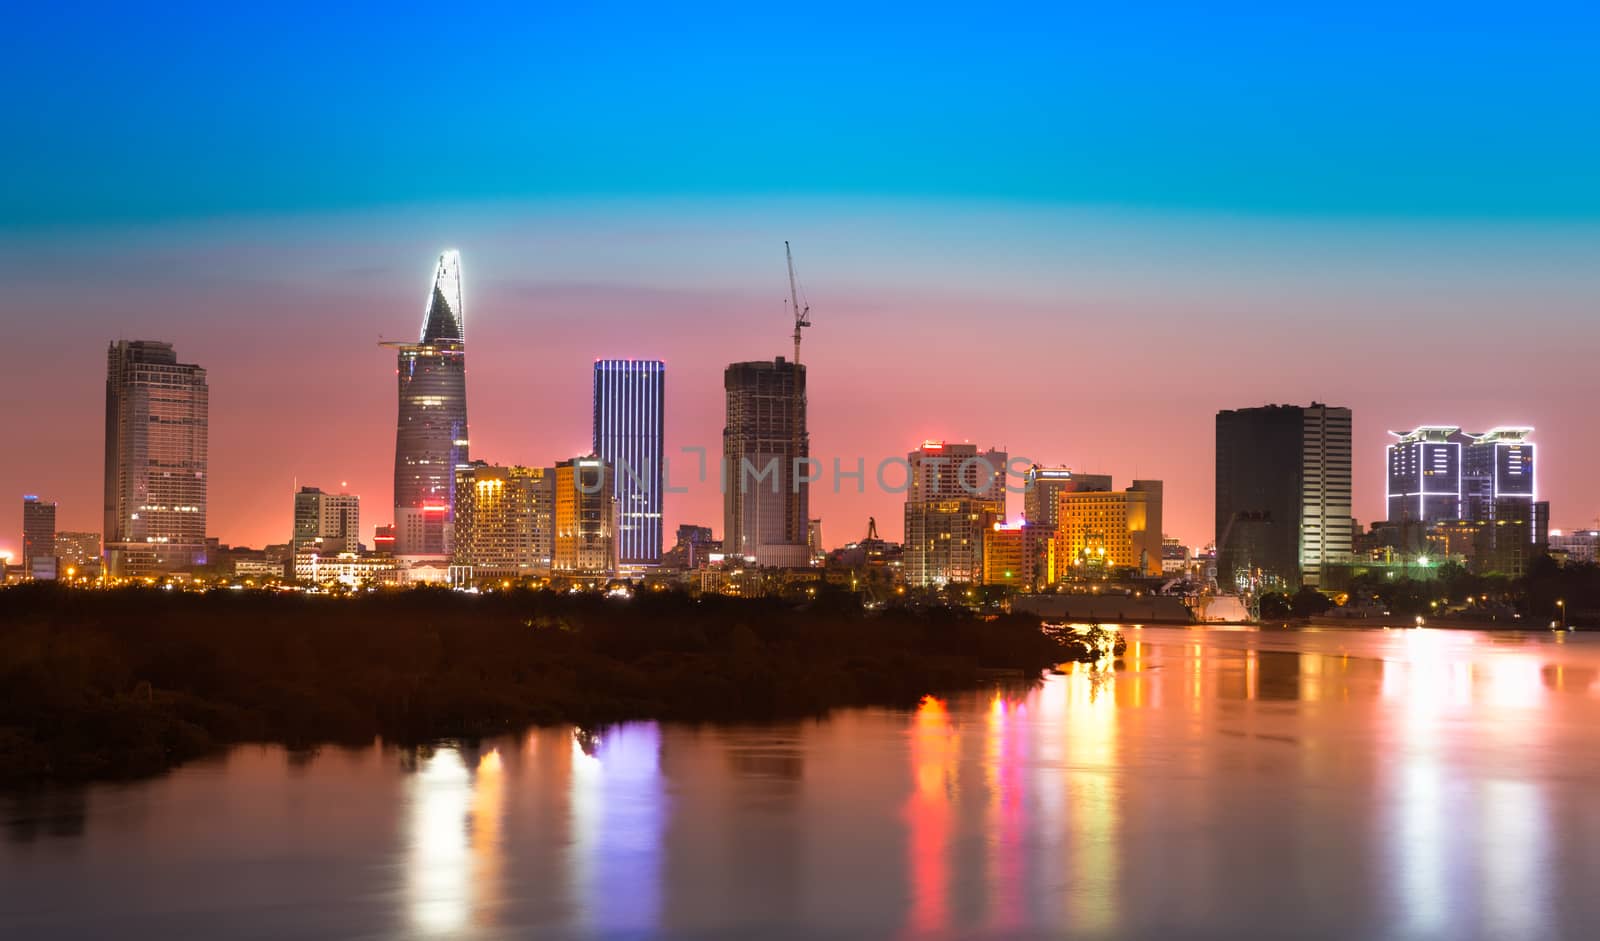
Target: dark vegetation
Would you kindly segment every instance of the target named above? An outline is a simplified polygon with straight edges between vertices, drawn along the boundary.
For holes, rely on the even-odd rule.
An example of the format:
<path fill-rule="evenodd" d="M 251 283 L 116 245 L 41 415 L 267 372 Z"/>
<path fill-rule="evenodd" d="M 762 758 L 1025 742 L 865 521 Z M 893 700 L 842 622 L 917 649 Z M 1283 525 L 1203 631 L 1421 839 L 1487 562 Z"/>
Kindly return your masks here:
<path fill-rule="evenodd" d="M 803 608 L 772 601 L 646 593 L 630 601 L 529 591 L 474 596 L 431 589 L 344 599 L 233 591 L 192 594 L 143 589 L 96 592 L 33 586 L 0 591 L 0 786 L 151 774 L 234 741 L 273 741 L 299 748 L 321 743 L 366 743 L 379 735 L 400 743 L 496 734 L 533 724 L 568 722 L 592 725 L 636 718 L 675 720 L 756 720 L 809 715 L 847 705 L 911 706 L 925 694 L 974 687 L 998 670 L 1034 675 L 1075 654 L 1040 632 L 1038 619 L 1018 614 L 981 618 L 956 610 L 864 612 L 848 598 L 824 597 Z"/>

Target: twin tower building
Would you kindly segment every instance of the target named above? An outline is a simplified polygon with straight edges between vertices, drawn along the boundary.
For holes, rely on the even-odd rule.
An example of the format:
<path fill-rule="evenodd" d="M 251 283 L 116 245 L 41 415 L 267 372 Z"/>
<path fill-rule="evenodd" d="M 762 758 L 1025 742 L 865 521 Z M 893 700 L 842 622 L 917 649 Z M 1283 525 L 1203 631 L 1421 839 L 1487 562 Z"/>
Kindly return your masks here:
<path fill-rule="evenodd" d="M 459 252 L 446 250 L 438 259 L 419 340 L 386 344 L 398 350 L 398 408 L 395 457 L 393 553 L 403 556 L 448 556 L 457 564 L 473 567 L 475 577 L 527 574 L 543 571 L 573 575 L 609 575 L 659 564 L 663 546 L 662 503 L 668 478 L 664 441 L 665 365 L 659 360 L 599 359 L 593 368 L 593 452 L 547 467 L 497 466 L 469 458 L 463 287 Z M 807 454 L 803 367 L 778 361 L 732 364 L 725 373 L 728 425 L 724 432 L 724 455 L 732 466 L 777 464 L 778 479 L 753 488 L 725 487 L 726 549 L 766 564 L 805 564 L 808 511 L 806 485 L 791 487 L 785 473 Z M 684 468 L 684 481 L 705 466 Z"/>

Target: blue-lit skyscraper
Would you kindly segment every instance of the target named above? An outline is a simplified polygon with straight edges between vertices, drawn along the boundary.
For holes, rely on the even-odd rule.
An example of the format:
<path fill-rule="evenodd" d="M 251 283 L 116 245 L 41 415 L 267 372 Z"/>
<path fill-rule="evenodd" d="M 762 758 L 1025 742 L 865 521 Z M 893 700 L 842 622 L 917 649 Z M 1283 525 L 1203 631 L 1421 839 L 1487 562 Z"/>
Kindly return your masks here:
<path fill-rule="evenodd" d="M 614 467 L 613 478 L 617 509 L 617 552 L 620 565 L 658 565 L 662 548 L 663 437 L 664 417 L 664 362 L 655 360 L 607 359 L 595 361 L 593 393 L 593 449 L 598 458 Z"/>

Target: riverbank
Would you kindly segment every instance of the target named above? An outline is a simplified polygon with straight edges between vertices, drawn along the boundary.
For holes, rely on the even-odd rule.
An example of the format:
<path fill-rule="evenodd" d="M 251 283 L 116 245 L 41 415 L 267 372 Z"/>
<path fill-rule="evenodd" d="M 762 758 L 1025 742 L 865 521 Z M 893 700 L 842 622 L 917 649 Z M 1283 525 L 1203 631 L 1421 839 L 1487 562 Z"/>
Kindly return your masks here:
<path fill-rule="evenodd" d="M 855 705 L 912 706 L 923 696 L 978 687 L 993 670 L 1020 671 L 1029 677 L 1089 651 L 1066 650 L 1039 630 L 1039 618 L 1016 613 L 984 619 L 950 610 L 863 613 L 848 595 L 793 608 L 773 601 L 647 593 L 631 600 L 526 592 L 474 595 L 432 590 L 342 598 L 222 591 L 201 595 L 134 589 L 107 593 L 40 588 L 0 591 L 0 787 L 149 775 L 235 742 L 260 741 L 303 747 L 325 743 L 365 743 L 377 736 L 404 742 L 491 735 L 558 721 L 594 725 L 627 720 L 750 721 L 807 716 Z"/>

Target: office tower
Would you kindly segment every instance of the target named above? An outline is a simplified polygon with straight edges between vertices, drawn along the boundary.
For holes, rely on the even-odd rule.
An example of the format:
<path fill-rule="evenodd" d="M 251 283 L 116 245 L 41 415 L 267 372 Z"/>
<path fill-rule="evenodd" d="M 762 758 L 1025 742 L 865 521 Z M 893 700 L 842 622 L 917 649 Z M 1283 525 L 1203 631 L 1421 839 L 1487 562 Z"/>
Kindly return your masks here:
<path fill-rule="evenodd" d="M 293 528 L 291 547 L 295 553 L 314 551 L 324 555 L 359 551 L 359 499 L 358 495 L 327 493 L 316 487 L 303 487 L 295 494 Z"/>
<path fill-rule="evenodd" d="M 1492 523 L 1499 518 L 1498 508 L 1519 503 L 1526 505 L 1512 515 L 1520 518 L 1532 514 L 1531 506 L 1536 499 L 1534 445 L 1528 438 L 1534 430 L 1530 427 L 1497 427 L 1483 433 L 1469 435 L 1461 459 L 1462 519 Z"/>
<path fill-rule="evenodd" d="M 1044 467 L 1034 464 L 1026 474 L 1024 498 L 1024 519 L 1035 525 L 1053 531 L 1056 527 L 1057 494 L 1065 492 L 1096 491 L 1109 491 L 1112 487 L 1111 475 L 1087 474 L 1074 474 L 1068 467 Z"/>
<path fill-rule="evenodd" d="M 57 503 L 41 501 L 36 495 L 25 495 L 22 508 L 23 534 L 21 563 L 23 570 L 36 579 L 55 579 L 55 564 L 57 556 L 56 537 L 56 525 Z"/>
<path fill-rule="evenodd" d="M 1389 432 L 1398 439 L 1386 447 L 1387 481 L 1387 509 L 1389 522 L 1397 523 L 1416 521 L 1428 523 L 1461 519 L 1462 447 L 1472 439 L 1455 426 L 1421 426 L 1409 432 Z"/>
<path fill-rule="evenodd" d="M 614 471 L 594 454 L 558 463 L 554 469 L 554 530 L 552 569 L 557 575 L 609 577 L 617 572 L 617 549 L 615 540 L 616 500 L 610 476 Z"/>
<path fill-rule="evenodd" d="M 1007 453 L 993 449 L 980 453 L 975 445 L 928 441 L 906 456 L 910 469 L 906 491 L 904 569 L 907 583 L 913 587 L 940 586 L 953 582 L 977 583 L 983 579 L 984 532 L 1005 519 L 1005 481 Z"/>
<path fill-rule="evenodd" d="M 1226 592 L 1246 584 L 1292 590 L 1302 585 L 1319 586 L 1324 566 L 1351 560 L 1352 533 L 1351 494 L 1351 417 L 1349 409 L 1315 403 L 1306 407 L 1276 405 L 1218 412 L 1216 419 L 1216 524 L 1218 580 Z"/>
<path fill-rule="evenodd" d="M 502 578 L 549 574 L 552 566 L 554 522 L 554 470 L 545 467 L 495 466 L 477 460 L 457 471 L 453 564 L 472 567 L 474 577 Z"/>
<path fill-rule="evenodd" d="M 56 534 L 55 543 L 56 556 L 64 567 L 72 570 L 71 574 L 81 577 L 96 575 L 100 569 L 101 553 L 101 539 L 99 533 L 75 531 L 63 531 Z"/>
<path fill-rule="evenodd" d="M 810 457 L 806 423 L 806 367 L 778 358 L 773 361 L 732 363 L 725 371 L 726 421 L 723 435 L 724 549 L 729 555 L 747 557 L 760 566 L 801 567 L 808 565 L 809 482 L 805 464 L 796 470 L 796 461 Z"/>
<path fill-rule="evenodd" d="M 206 371 L 196 365 L 179 363 L 172 344 L 147 341 L 118 341 L 109 346 L 106 390 L 104 546 L 109 573 L 120 577 L 141 577 L 206 563 L 208 399 Z"/>
<path fill-rule="evenodd" d="M 617 546 L 621 566 L 647 566 L 659 564 L 662 548 L 662 508 L 664 461 L 664 363 L 657 360 L 604 359 L 595 361 L 593 380 L 593 444 L 595 455 L 612 467 L 617 507 Z"/>
<path fill-rule="evenodd" d="M 468 431 L 464 355 L 464 314 L 459 252 L 451 250 L 440 255 L 429 293 L 422 332 L 417 342 L 386 343 L 398 351 L 398 412 L 394 477 L 395 553 L 406 555 L 449 555 L 453 518 L 455 469 L 468 462 Z"/>
<path fill-rule="evenodd" d="M 808 549 L 810 554 L 811 561 L 815 563 L 824 560 L 826 556 L 826 551 L 823 546 L 822 520 L 818 518 L 809 520 L 807 532 Z"/>
<path fill-rule="evenodd" d="M 1091 575 L 1109 571 L 1132 571 L 1143 576 L 1160 576 L 1163 571 L 1162 531 L 1163 483 L 1155 480 L 1135 480 L 1125 491 L 1066 491 L 1058 494 L 1057 526 L 1055 530 L 1055 558 L 1057 578 L 1067 574 Z"/>

